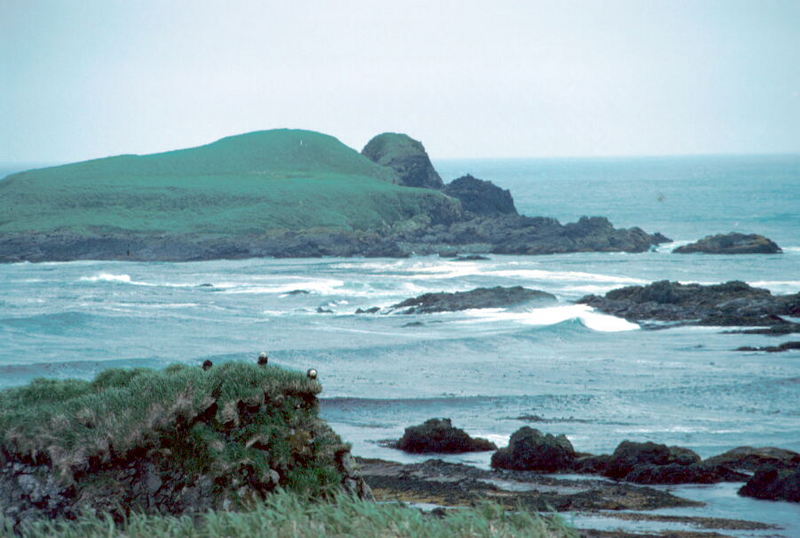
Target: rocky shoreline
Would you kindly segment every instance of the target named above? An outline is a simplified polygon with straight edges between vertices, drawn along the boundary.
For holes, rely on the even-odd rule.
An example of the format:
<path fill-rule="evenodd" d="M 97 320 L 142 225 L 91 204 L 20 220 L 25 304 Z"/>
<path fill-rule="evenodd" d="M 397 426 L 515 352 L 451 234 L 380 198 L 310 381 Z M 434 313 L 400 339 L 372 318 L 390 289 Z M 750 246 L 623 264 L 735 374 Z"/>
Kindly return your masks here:
<path fill-rule="evenodd" d="M 582 218 L 577 222 L 563 225 L 554 219 L 514 215 L 499 217 L 480 217 L 457 222 L 425 225 L 406 230 L 361 231 L 288 231 L 236 237 L 193 234 L 146 234 L 120 231 L 83 234 L 68 231 L 53 233 L 0 233 L 0 263 L 88 260 L 149 261 L 194 261 L 267 257 L 381 257 L 400 258 L 458 250 L 480 253 L 511 254 L 548 254 L 578 252 L 643 252 L 668 240 L 659 234 L 651 235 L 638 228 L 617 229 L 603 217 Z"/>

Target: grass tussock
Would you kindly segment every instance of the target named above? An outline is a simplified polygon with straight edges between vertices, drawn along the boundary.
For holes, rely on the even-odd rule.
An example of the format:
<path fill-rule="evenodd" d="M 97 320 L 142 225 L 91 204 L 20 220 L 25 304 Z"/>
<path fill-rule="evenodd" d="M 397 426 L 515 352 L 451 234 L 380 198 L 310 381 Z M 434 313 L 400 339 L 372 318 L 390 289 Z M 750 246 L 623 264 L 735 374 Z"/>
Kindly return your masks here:
<path fill-rule="evenodd" d="M 304 497 L 286 492 L 277 492 L 248 512 L 211 511 L 199 516 L 157 516 L 133 514 L 120 524 L 108 517 L 85 516 L 75 521 L 40 521 L 27 526 L 22 535 L 28 538 L 42 538 L 54 536 L 69 538 L 95 538 L 106 537 L 149 538 L 260 536 L 311 538 L 354 536 L 365 538 L 406 537 L 410 538 L 495 537 L 578 537 L 577 532 L 567 526 L 561 518 L 555 515 L 540 515 L 523 511 L 507 512 L 497 504 L 485 503 L 472 508 L 449 511 L 445 517 L 439 518 L 424 514 L 417 509 L 397 504 L 379 504 L 338 495 L 332 502 L 310 502 Z M 6 527 L 6 532 L 11 533 L 10 527 Z"/>
<path fill-rule="evenodd" d="M 122 462 L 148 458 L 190 475 L 202 474 L 217 478 L 243 474 L 254 477 L 275 470 L 280 474 L 280 486 L 301 490 L 336 485 L 341 478 L 332 467 L 336 450 L 342 450 L 341 440 L 317 417 L 320 384 L 302 374 L 270 366 L 264 367 L 243 363 L 230 363 L 205 371 L 197 367 L 172 366 L 163 371 L 114 369 L 103 372 L 94 381 L 37 379 L 29 385 L 0 392 L 0 459 L 48 466 L 66 483 Z"/>

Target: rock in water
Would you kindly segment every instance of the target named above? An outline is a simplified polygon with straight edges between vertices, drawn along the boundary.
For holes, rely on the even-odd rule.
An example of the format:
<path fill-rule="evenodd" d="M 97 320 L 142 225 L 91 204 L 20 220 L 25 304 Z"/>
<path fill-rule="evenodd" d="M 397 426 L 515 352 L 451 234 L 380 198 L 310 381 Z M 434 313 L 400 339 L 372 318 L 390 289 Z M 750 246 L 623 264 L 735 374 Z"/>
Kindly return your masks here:
<path fill-rule="evenodd" d="M 800 453 L 789 450 L 773 447 L 760 447 L 756 448 L 747 446 L 743 446 L 735 448 L 724 453 L 707 459 L 705 463 L 720 464 L 736 469 L 742 469 L 752 471 L 764 466 L 770 466 L 789 469 L 793 468 L 800 467 Z"/>
<path fill-rule="evenodd" d="M 569 440 L 564 435 L 554 436 L 550 434 L 544 434 L 538 430 L 524 426 L 512 435 L 508 447 L 500 449 L 492 456 L 491 463 L 492 467 L 516 470 L 535 470 L 551 472 L 570 469 L 576 458 L 576 454 Z"/>
<path fill-rule="evenodd" d="M 614 479 L 627 479 L 628 475 L 642 466 L 664 466 L 673 464 L 686 465 L 698 464 L 701 458 L 694 452 L 688 449 L 680 447 L 670 447 L 666 445 L 649 442 L 641 443 L 626 440 L 619 444 L 611 456 L 604 474 Z"/>
<path fill-rule="evenodd" d="M 789 470 L 781 469 L 771 466 L 765 466 L 756 471 L 752 478 L 738 491 L 740 495 L 770 500 L 781 500 L 793 502 L 800 502 L 800 467 Z"/>
<path fill-rule="evenodd" d="M 477 179 L 470 175 L 466 175 L 450 182 L 444 189 L 444 193 L 461 201 L 464 210 L 477 216 L 494 216 L 506 214 L 518 215 L 510 191 L 501 188 L 488 181 Z"/>
<path fill-rule="evenodd" d="M 420 425 L 406 428 L 403 436 L 393 447 L 412 453 L 459 453 L 494 450 L 498 447 L 484 438 L 472 438 L 463 430 L 452 426 L 451 420 L 447 418 L 442 419 L 432 418 Z"/>
<path fill-rule="evenodd" d="M 397 184 L 413 187 L 421 187 L 435 189 L 442 189 L 444 184 L 432 164 L 422 144 L 407 135 L 398 133 L 383 133 L 372 138 L 360 153 L 376 163 L 391 168 L 397 175 Z"/>
<path fill-rule="evenodd" d="M 673 253 L 737 254 L 770 254 L 781 253 L 782 249 L 773 241 L 761 235 L 755 234 L 745 234 L 733 232 L 731 233 L 708 236 L 696 242 L 674 249 Z"/>
<path fill-rule="evenodd" d="M 577 302 L 588 304 L 607 313 L 637 322 L 650 320 L 669 321 L 680 321 L 693 324 L 728 326 L 736 325 L 749 326 L 768 325 L 788 323 L 779 316 L 800 316 L 800 294 L 774 296 L 766 289 L 752 287 L 745 282 L 733 281 L 715 285 L 683 284 L 678 282 L 660 281 L 644 286 L 631 286 L 612 290 L 603 297 L 592 295 L 582 298 Z"/>
<path fill-rule="evenodd" d="M 555 302 L 557 297 L 546 292 L 524 288 L 520 286 L 508 287 L 497 286 L 493 288 L 477 288 L 471 291 L 450 293 L 449 292 L 427 293 L 398 303 L 389 308 L 401 310 L 402 314 L 414 314 L 464 310 L 468 309 L 508 307 L 533 301 Z"/>
<path fill-rule="evenodd" d="M 761 347 L 745 346 L 740 347 L 735 350 L 737 351 L 762 351 L 771 353 L 788 351 L 791 350 L 800 350 L 800 342 L 796 341 L 789 341 L 781 344 L 777 346 L 765 346 Z"/>

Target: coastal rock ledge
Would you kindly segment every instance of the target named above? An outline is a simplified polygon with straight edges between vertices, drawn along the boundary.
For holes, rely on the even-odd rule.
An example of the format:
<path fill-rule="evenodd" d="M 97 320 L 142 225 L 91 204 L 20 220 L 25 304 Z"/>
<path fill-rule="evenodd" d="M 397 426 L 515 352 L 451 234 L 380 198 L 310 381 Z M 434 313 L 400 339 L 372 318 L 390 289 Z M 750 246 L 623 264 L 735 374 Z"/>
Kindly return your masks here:
<path fill-rule="evenodd" d="M 773 241 L 761 235 L 755 234 L 745 234 L 733 232 L 731 233 L 708 236 L 696 242 L 676 248 L 673 253 L 685 254 L 692 253 L 719 254 L 772 254 L 781 253 L 782 249 Z"/>
<path fill-rule="evenodd" d="M 744 282 L 734 281 L 713 285 L 685 284 L 664 280 L 644 286 L 631 286 L 612 290 L 604 296 L 590 295 L 584 297 L 577 302 L 589 305 L 606 313 L 637 322 L 649 321 L 678 322 L 686 324 L 720 326 L 761 326 L 791 324 L 780 316 L 800 316 L 800 294 L 773 296 L 769 290 L 753 287 Z"/>

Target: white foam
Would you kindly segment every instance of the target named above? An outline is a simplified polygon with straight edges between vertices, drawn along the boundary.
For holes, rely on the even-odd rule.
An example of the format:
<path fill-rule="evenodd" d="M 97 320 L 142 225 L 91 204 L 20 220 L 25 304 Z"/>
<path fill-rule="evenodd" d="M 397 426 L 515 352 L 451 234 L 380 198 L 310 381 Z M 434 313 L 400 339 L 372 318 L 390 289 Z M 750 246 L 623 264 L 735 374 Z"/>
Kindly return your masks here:
<path fill-rule="evenodd" d="M 614 332 L 627 331 L 639 329 L 639 325 L 620 318 L 597 312 L 587 305 L 561 305 L 552 307 L 538 308 L 521 312 L 511 312 L 500 309 L 477 309 L 464 311 L 464 313 L 481 321 L 510 321 L 527 325 L 542 326 L 553 325 L 577 318 L 583 325 L 592 330 L 602 332 Z"/>
<path fill-rule="evenodd" d="M 133 283 L 129 274 L 117 274 L 107 273 L 103 272 L 93 276 L 85 276 L 80 278 L 79 281 L 96 282 L 108 282 L 129 283 Z"/>
<path fill-rule="evenodd" d="M 517 270 L 504 270 L 491 272 L 491 276 L 496 276 L 520 278 L 532 280 L 549 280 L 562 281 L 585 282 L 603 282 L 619 284 L 640 284 L 649 283 L 649 281 L 636 278 L 592 273 L 569 271 L 552 271 L 533 269 L 521 269 Z"/>
<path fill-rule="evenodd" d="M 230 287 L 224 288 L 224 293 L 235 294 L 285 294 L 297 289 L 304 289 L 317 294 L 326 295 L 340 293 L 345 283 L 343 281 L 335 279 L 317 279 L 319 280 L 295 281 L 268 286 L 262 286 L 243 283 Z"/>
<path fill-rule="evenodd" d="M 766 288 L 775 293 L 782 294 L 790 294 L 800 291 L 800 280 L 790 280 L 786 281 L 758 281 L 750 282 L 750 285 L 754 287 L 759 287 Z"/>

